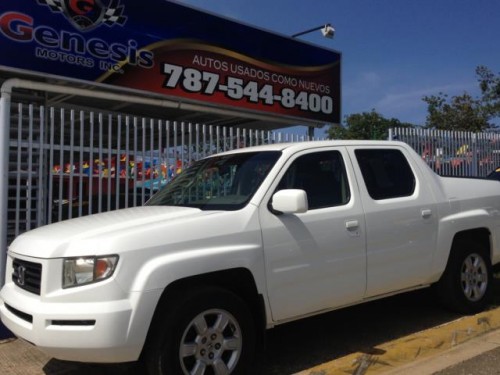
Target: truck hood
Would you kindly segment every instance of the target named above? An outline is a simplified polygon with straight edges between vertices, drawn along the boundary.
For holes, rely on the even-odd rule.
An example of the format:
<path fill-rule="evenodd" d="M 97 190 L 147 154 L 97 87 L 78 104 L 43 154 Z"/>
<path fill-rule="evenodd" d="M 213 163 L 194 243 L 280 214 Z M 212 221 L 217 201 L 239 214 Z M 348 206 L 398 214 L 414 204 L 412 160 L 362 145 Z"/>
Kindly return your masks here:
<path fill-rule="evenodd" d="M 188 220 L 191 222 L 197 218 L 225 213 L 222 211 L 205 211 L 195 208 L 159 206 L 146 206 L 119 210 L 72 219 L 40 227 L 20 235 L 10 246 L 9 251 L 18 254 L 32 257 L 47 258 L 67 256 L 73 256 L 68 253 L 68 248 L 73 248 L 77 253 L 83 247 L 77 245 L 85 243 L 86 252 L 88 252 L 90 243 L 95 254 L 100 254 L 99 248 L 111 249 L 110 245 L 114 240 L 132 235 L 147 232 L 148 228 L 161 226 L 168 229 L 170 223 Z"/>

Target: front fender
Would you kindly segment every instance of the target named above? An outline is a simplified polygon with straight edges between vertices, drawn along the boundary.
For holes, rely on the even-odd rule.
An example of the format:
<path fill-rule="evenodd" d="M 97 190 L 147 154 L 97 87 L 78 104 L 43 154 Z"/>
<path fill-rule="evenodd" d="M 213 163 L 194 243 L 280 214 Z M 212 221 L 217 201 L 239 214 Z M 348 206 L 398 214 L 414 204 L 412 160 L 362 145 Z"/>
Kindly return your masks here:
<path fill-rule="evenodd" d="M 243 245 L 186 250 L 164 254 L 149 260 L 142 265 L 137 273 L 131 288 L 131 292 L 140 291 L 146 292 L 151 290 L 164 289 L 173 282 L 190 277 L 214 272 L 237 268 L 244 268 L 249 270 L 252 274 L 259 292 L 263 292 L 265 276 L 264 273 L 264 264 L 262 254 L 262 249 L 260 245 L 247 244 Z"/>

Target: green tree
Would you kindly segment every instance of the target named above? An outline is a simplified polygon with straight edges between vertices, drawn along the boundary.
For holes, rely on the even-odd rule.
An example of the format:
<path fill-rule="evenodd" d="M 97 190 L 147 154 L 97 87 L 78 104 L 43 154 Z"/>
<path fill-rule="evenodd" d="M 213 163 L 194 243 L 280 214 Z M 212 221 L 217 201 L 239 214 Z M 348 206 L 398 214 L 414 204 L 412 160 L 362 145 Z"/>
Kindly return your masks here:
<path fill-rule="evenodd" d="M 476 69 L 476 74 L 478 77 L 479 86 L 481 90 L 483 106 L 485 107 L 485 111 L 493 118 L 500 117 L 500 76 L 497 76 L 491 72 L 491 70 L 484 66 L 478 66 Z"/>
<path fill-rule="evenodd" d="M 441 93 L 437 95 L 426 96 L 422 99 L 427 103 L 428 114 L 426 120 L 426 127 L 434 129 L 443 130 L 465 131 L 480 132 L 488 129 L 493 126 L 489 122 L 490 115 L 484 107 L 481 99 L 475 99 L 465 92 L 464 94 L 452 97 L 449 99 L 448 95 Z"/>
<path fill-rule="evenodd" d="M 413 125 L 408 123 L 403 123 L 397 119 L 393 118 L 389 119 L 385 118 L 373 109 L 371 112 L 366 112 L 350 115 L 345 117 L 345 123 L 341 125 L 332 125 L 328 130 L 328 135 L 330 139 L 347 139 L 370 140 L 384 140 L 388 138 L 388 133 L 390 128 L 399 127 L 413 127 Z"/>
<path fill-rule="evenodd" d="M 478 78 L 479 86 L 482 95 L 478 98 L 473 98 L 469 93 L 465 92 L 461 95 L 449 97 L 447 94 L 441 93 L 434 95 L 423 97 L 423 101 L 427 103 L 428 114 L 426 120 L 426 127 L 434 129 L 479 132 L 495 128 L 497 127 L 491 121 L 496 117 L 500 117 L 500 77 L 496 76 L 487 68 L 483 66 L 479 66 L 476 70 L 476 74 Z"/>
<path fill-rule="evenodd" d="M 347 139 L 347 130 L 343 125 L 339 124 L 334 124 L 330 126 L 331 127 L 327 130 L 328 138 L 331 139 Z"/>

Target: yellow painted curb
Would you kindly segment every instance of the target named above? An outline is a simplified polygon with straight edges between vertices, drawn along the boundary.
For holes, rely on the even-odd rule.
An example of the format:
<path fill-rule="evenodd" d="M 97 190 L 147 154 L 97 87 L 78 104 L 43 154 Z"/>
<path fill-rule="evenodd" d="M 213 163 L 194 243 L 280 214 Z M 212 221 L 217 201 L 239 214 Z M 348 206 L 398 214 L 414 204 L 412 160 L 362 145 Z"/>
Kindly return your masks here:
<path fill-rule="evenodd" d="M 380 345 L 373 349 L 372 353 L 357 352 L 294 374 L 297 375 L 344 375 L 348 374 L 359 375 L 366 374 L 371 375 L 380 374 L 422 358 L 433 356 L 480 335 L 491 331 L 500 328 L 500 307 L 471 316 L 463 317 L 454 321 L 391 341 Z"/>

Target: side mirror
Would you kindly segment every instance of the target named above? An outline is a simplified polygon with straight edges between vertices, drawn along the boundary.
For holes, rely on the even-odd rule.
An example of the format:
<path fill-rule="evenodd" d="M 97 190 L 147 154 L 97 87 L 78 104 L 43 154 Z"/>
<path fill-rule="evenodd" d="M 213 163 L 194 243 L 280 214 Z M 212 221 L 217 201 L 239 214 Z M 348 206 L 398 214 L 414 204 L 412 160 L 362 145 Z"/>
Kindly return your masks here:
<path fill-rule="evenodd" d="M 273 195 L 272 200 L 271 206 L 273 210 L 281 213 L 290 214 L 303 213 L 307 212 L 308 208 L 307 194 L 304 190 L 296 189 L 285 189 L 277 192 Z"/>

